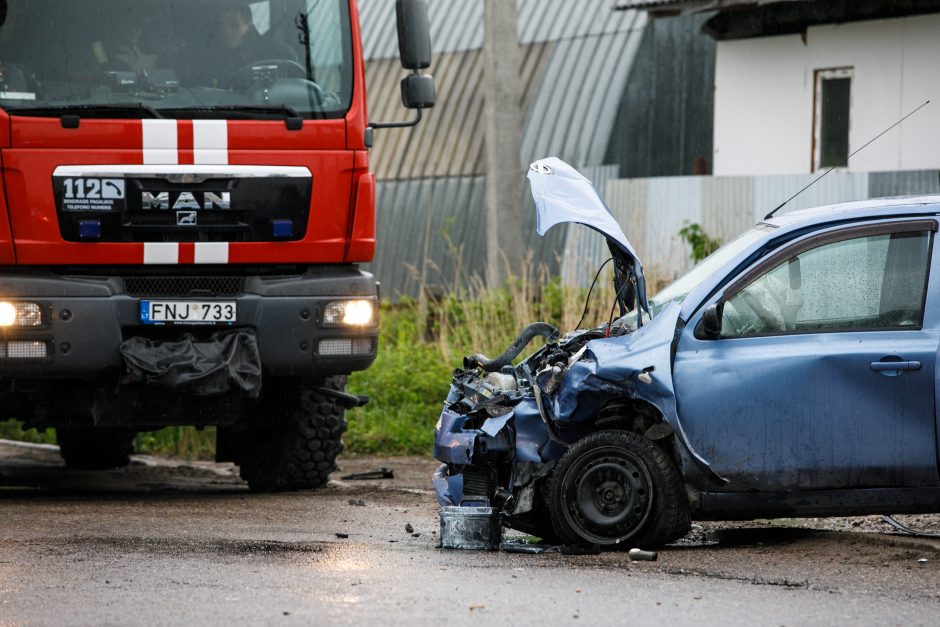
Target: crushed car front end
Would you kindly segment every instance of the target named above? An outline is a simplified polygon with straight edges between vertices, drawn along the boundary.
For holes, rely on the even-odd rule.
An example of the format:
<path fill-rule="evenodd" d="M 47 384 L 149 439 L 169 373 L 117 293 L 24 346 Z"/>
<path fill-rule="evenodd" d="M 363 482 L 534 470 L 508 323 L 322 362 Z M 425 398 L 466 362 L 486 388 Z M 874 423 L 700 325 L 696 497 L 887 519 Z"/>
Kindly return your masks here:
<path fill-rule="evenodd" d="M 503 365 L 494 371 L 468 357 L 465 367 L 457 370 L 435 432 L 435 457 L 442 462 L 433 480 L 441 506 L 493 507 L 501 512 L 505 526 L 569 544 L 612 546 L 655 546 L 683 536 L 689 529 L 687 499 L 682 474 L 715 481 L 707 464 L 693 452 L 677 420 L 669 364 L 671 343 L 680 307 L 671 304 L 638 330 L 607 336 L 604 329 L 575 332 L 547 344 L 516 366 Z"/>
<path fill-rule="evenodd" d="M 684 476 L 720 481 L 691 449 L 678 421 L 671 375 L 671 348 L 679 319 L 679 303 L 670 303 L 649 317 L 642 268 L 632 248 L 591 184 L 557 158 L 534 163 L 529 175 L 536 203 L 540 233 L 561 222 L 577 222 L 605 234 L 615 261 L 614 286 L 623 315 L 617 323 L 563 335 L 547 323 L 532 323 L 502 355 L 491 360 L 482 355 L 469 356 L 455 373 L 435 434 L 434 456 L 443 463 L 433 478 L 440 506 L 489 507 L 499 512 L 504 525 L 555 541 L 590 546 L 655 546 L 683 536 L 690 527 Z M 511 363 L 536 336 L 546 344 L 515 366 Z"/>

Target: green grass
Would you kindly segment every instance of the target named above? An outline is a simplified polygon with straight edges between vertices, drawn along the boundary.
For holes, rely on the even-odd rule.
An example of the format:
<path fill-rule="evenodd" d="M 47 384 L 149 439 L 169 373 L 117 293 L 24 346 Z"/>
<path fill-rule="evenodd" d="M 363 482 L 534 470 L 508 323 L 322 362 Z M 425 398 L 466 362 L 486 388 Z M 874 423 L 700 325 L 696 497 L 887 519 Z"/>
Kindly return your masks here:
<path fill-rule="evenodd" d="M 197 459 L 210 460 L 214 458 L 215 450 L 215 427 L 210 427 L 200 430 L 193 427 L 169 427 L 157 431 L 140 433 L 136 440 L 136 450 L 142 453 L 168 456 L 192 460 Z"/>
<path fill-rule="evenodd" d="M 168 427 L 158 431 L 139 433 L 136 440 L 136 451 L 143 453 L 170 456 L 187 459 L 213 459 L 215 444 L 215 429 L 211 427 L 201 430 L 190 427 Z M 32 429 L 24 429 L 22 422 L 15 420 L 0 421 L 0 438 L 25 442 L 47 444 L 56 444 L 55 429 L 39 431 Z"/>
<path fill-rule="evenodd" d="M 422 340 L 418 322 L 418 308 L 412 303 L 407 303 L 395 309 L 385 305 L 380 326 L 381 331 L 377 361 L 369 370 L 352 374 L 348 388 L 351 393 L 368 395 L 372 401 L 366 406 L 346 413 L 349 426 L 345 437 L 346 451 L 353 454 L 416 455 L 431 455 L 434 426 L 439 416 L 443 401 L 447 394 L 453 366 L 447 363 L 438 345 Z"/>
<path fill-rule="evenodd" d="M 47 444 L 55 444 L 55 435 L 54 430 L 37 431 L 36 429 L 23 430 L 21 421 L 9 420 L 4 422 L 0 422 L 0 439 L 5 439 L 25 442 Z"/>

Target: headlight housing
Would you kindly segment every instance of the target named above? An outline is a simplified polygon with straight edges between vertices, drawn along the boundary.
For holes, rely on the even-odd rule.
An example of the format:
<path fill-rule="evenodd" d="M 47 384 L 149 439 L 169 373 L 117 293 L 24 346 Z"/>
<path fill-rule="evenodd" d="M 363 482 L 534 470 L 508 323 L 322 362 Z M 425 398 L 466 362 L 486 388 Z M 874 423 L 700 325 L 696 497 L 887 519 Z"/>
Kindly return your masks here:
<path fill-rule="evenodd" d="M 365 326 L 371 324 L 375 317 L 375 305 L 373 301 L 367 300 L 350 300 L 346 301 L 335 301 L 330 303 L 325 307 L 323 315 L 323 325 L 331 327 L 344 326 Z"/>
<path fill-rule="evenodd" d="M 23 328 L 32 328 L 41 327 L 43 323 L 42 307 L 36 303 L 7 301 L 0 301 L 0 328 L 8 328 L 12 327 Z"/>

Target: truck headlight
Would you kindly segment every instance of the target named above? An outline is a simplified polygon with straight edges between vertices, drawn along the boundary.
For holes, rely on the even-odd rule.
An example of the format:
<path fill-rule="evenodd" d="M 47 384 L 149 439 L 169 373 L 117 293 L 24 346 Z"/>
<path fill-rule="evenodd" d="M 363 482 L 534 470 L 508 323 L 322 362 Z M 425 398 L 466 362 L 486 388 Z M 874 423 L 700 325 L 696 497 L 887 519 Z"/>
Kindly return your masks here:
<path fill-rule="evenodd" d="M 42 310 L 39 304 L 32 303 L 0 301 L 0 327 L 38 327 L 42 326 Z"/>
<path fill-rule="evenodd" d="M 352 300 L 348 301 L 337 301 L 329 303 L 324 310 L 323 319 L 324 326 L 364 326 L 370 324 L 374 317 L 374 305 L 372 301 L 366 300 Z"/>

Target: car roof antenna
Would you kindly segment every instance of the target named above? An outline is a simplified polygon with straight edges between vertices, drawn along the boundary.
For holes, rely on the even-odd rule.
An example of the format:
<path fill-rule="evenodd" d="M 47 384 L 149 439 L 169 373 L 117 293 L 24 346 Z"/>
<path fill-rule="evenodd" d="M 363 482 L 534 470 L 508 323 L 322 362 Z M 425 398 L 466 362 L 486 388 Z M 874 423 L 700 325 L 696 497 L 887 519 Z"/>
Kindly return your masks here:
<path fill-rule="evenodd" d="M 846 159 L 846 164 L 851 157 L 855 155 L 885 134 L 919 111 L 921 109 L 930 103 L 929 99 L 883 131 L 852 153 Z M 811 187 L 839 166 L 832 166 L 826 171 L 792 196 L 779 205 L 764 217 L 764 221 L 772 218 L 774 214 L 798 196 Z"/>

